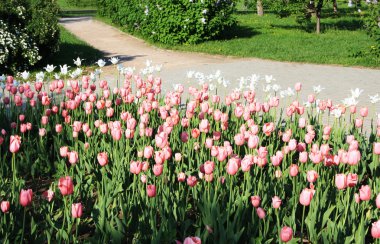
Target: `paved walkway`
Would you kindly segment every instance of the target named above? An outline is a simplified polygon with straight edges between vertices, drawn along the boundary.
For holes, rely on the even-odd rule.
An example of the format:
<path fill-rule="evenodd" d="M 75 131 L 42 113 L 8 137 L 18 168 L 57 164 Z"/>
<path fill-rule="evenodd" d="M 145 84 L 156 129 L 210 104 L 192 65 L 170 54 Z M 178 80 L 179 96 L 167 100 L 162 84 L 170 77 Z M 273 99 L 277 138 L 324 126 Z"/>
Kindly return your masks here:
<path fill-rule="evenodd" d="M 237 79 L 243 76 L 248 76 L 252 74 L 267 75 L 273 75 L 277 82 L 282 88 L 291 87 L 297 82 L 302 82 L 304 86 L 304 95 L 311 91 L 313 85 L 320 85 L 326 88 L 322 93 L 321 97 L 327 98 L 328 97 L 338 101 L 350 95 L 350 89 L 358 87 L 365 90 L 359 100 L 361 105 L 369 105 L 369 100 L 368 95 L 372 95 L 376 93 L 380 93 L 380 70 L 337 66 L 281 62 L 251 58 L 239 58 L 173 51 L 160 49 L 152 46 L 139 39 L 120 31 L 113 27 L 88 17 L 81 17 L 79 18 L 63 18 L 60 22 L 63 26 L 75 35 L 89 44 L 105 53 L 107 57 L 118 56 L 124 64 L 124 66 L 135 66 L 139 68 L 143 67 L 147 59 L 152 60 L 154 64 L 163 64 L 163 69 L 160 75 L 166 85 L 170 85 L 174 83 L 182 83 L 187 80 L 186 76 L 186 72 L 190 70 L 198 71 L 206 73 L 213 73 L 217 70 L 221 70 L 223 76 L 230 80 L 233 85 L 238 84 Z M 110 79 L 115 72 L 111 67 L 104 67 L 104 76 Z M 378 102 L 376 110 L 380 111 L 380 105 Z"/>

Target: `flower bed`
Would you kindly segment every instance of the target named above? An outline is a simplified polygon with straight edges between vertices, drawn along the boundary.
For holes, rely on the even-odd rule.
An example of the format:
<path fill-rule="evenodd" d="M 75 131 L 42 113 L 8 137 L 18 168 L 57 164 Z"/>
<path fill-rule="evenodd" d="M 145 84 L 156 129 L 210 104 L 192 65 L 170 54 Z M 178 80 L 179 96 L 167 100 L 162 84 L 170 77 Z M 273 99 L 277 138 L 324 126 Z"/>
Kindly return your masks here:
<path fill-rule="evenodd" d="M 102 242 L 167 242 L 182 241 L 189 243 L 209 242 L 218 243 L 268 243 L 307 240 L 313 243 L 371 242 L 380 237 L 379 207 L 380 203 L 379 187 L 380 119 L 363 133 L 363 120 L 370 120 L 368 108 L 345 107 L 317 94 L 310 94 L 306 106 L 297 98 L 303 86 L 299 83 L 287 92 L 291 99 L 281 99 L 268 89 L 266 100 L 258 101 L 254 88 L 235 91 L 222 98 L 209 89 L 211 85 L 204 82 L 200 88 L 189 87 L 187 93 L 182 85 L 177 85 L 173 91 L 162 93 L 162 80 L 149 74 L 142 76 L 124 68 L 120 87 L 110 87 L 107 81 L 96 79 L 96 75 L 79 77 L 82 70 L 74 70 L 70 79 L 52 79 L 53 66 L 49 66 L 47 76 L 39 73 L 36 82 L 19 84 L 13 76 L 4 77 L 2 101 L 0 105 L 0 190 L 1 209 L 0 234 L 3 241 L 18 242 L 75 242 L 79 241 Z M 63 66 L 61 76 L 68 77 L 67 67 Z M 355 90 L 353 95 L 354 105 L 360 91 Z M 28 72 L 21 76 L 29 81 Z M 181 100 L 185 95 L 190 98 L 186 101 Z M 279 110 L 284 107 L 284 114 Z"/>

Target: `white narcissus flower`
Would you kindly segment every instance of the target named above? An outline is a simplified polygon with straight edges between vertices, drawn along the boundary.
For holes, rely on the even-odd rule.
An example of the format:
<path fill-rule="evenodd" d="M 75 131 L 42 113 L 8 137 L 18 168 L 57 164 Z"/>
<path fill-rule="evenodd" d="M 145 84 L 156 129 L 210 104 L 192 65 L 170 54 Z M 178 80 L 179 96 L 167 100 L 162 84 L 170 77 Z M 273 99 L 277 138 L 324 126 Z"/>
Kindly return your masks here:
<path fill-rule="evenodd" d="M 147 67 L 150 67 L 152 64 L 152 60 L 146 60 L 146 62 L 145 63 Z"/>
<path fill-rule="evenodd" d="M 44 69 L 49 73 L 53 72 L 56 67 L 56 66 L 51 65 L 47 65 Z"/>
<path fill-rule="evenodd" d="M 55 79 L 58 80 L 60 79 L 60 75 L 57 73 L 55 73 L 54 76 Z"/>
<path fill-rule="evenodd" d="M 370 98 L 370 102 L 373 104 L 375 104 L 379 102 L 380 101 L 380 97 L 379 94 L 376 94 L 372 96 L 369 95 Z"/>
<path fill-rule="evenodd" d="M 353 98 L 358 98 L 361 94 L 363 91 L 362 89 L 357 88 L 354 90 L 351 89 L 351 94 Z"/>
<path fill-rule="evenodd" d="M 119 58 L 115 57 L 112 57 L 110 60 L 111 63 L 115 65 L 116 64 L 119 62 Z"/>
<path fill-rule="evenodd" d="M 265 75 L 265 79 L 266 83 L 271 83 L 272 81 L 276 81 L 275 80 L 272 75 Z"/>
<path fill-rule="evenodd" d="M 106 63 L 103 59 L 100 59 L 96 62 L 100 68 L 104 67 Z"/>
<path fill-rule="evenodd" d="M 82 66 L 81 65 L 81 62 L 85 59 L 80 59 L 78 56 L 76 60 L 74 60 L 74 64 L 78 67 Z"/>
<path fill-rule="evenodd" d="M 313 91 L 317 94 L 319 94 L 322 90 L 326 89 L 320 86 L 322 85 L 317 85 L 319 86 L 313 86 Z"/>
<path fill-rule="evenodd" d="M 60 64 L 60 73 L 63 75 L 67 75 L 69 66 L 67 66 L 66 64 L 62 66 Z"/>
<path fill-rule="evenodd" d="M 25 71 L 21 73 L 21 77 L 25 80 L 29 79 L 30 75 L 31 74 L 27 71 Z"/>
<path fill-rule="evenodd" d="M 42 71 L 36 74 L 36 81 L 38 81 L 42 82 L 44 79 L 44 74 Z"/>

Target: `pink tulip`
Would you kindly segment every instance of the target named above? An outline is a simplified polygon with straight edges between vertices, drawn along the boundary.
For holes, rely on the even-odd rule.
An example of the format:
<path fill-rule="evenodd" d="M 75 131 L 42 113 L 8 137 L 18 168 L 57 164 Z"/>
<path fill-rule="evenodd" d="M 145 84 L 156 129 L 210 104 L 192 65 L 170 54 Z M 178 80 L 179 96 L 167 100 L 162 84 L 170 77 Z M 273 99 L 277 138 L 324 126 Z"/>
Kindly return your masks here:
<path fill-rule="evenodd" d="M 372 222 L 371 233 L 372 237 L 376 239 L 380 238 L 380 220 L 377 221 L 373 223 Z"/>
<path fill-rule="evenodd" d="M 357 165 L 359 162 L 361 158 L 361 154 L 359 150 L 351 150 L 353 151 L 349 151 L 347 157 L 348 155 L 348 164 L 351 165 Z"/>
<path fill-rule="evenodd" d="M 316 181 L 319 176 L 317 172 L 314 170 L 309 170 L 307 173 L 307 178 L 308 182 L 313 183 Z"/>
<path fill-rule="evenodd" d="M 303 153 L 302 151 L 299 155 L 299 161 L 302 163 L 306 163 L 308 159 L 308 154 L 305 150 Z"/>
<path fill-rule="evenodd" d="M 293 177 L 297 176 L 299 172 L 299 168 L 298 165 L 294 164 L 293 163 L 290 167 L 289 174 Z"/>
<path fill-rule="evenodd" d="M 21 144 L 21 137 L 17 135 L 11 135 L 10 138 L 10 145 L 9 149 L 11 153 L 15 153 L 19 151 Z"/>
<path fill-rule="evenodd" d="M 181 153 L 175 153 L 174 158 L 174 159 L 176 162 L 180 162 L 182 158 L 182 157 Z"/>
<path fill-rule="evenodd" d="M 360 115 L 363 117 L 367 117 L 368 115 L 368 110 L 369 112 L 368 107 L 362 107 L 360 110 Z"/>
<path fill-rule="evenodd" d="M 370 200 L 371 196 L 371 190 L 370 186 L 366 185 L 362 185 L 360 189 L 359 190 L 359 194 L 360 200 L 365 201 L 366 201 Z"/>
<path fill-rule="evenodd" d="M 335 181 L 336 187 L 340 190 L 345 189 L 347 186 L 347 178 L 345 174 L 337 174 L 335 177 Z"/>
<path fill-rule="evenodd" d="M 54 197 L 55 193 L 54 195 L 54 192 L 50 189 L 45 191 L 42 193 L 43 198 L 44 198 L 49 202 L 51 202 Z"/>
<path fill-rule="evenodd" d="M 155 185 L 147 185 L 147 186 L 146 188 L 148 197 L 155 197 L 156 195 L 156 189 Z"/>
<path fill-rule="evenodd" d="M 228 162 L 226 167 L 227 173 L 231 175 L 235 175 L 238 171 L 239 170 L 239 166 L 238 161 L 233 158 L 231 158 Z"/>
<path fill-rule="evenodd" d="M 210 125 L 208 120 L 206 119 L 204 119 L 200 122 L 199 127 L 199 131 L 204 133 L 208 133 L 209 129 L 210 129 Z"/>
<path fill-rule="evenodd" d="M 195 176 L 191 176 L 187 177 L 187 184 L 192 187 L 193 187 L 197 184 L 197 180 Z"/>
<path fill-rule="evenodd" d="M 286 226 L 282 228 L 280 232 L 280 237 L 281 241 L 287 243 L 285 242 L 289 242 L 292 238 L 293 236 L 293 232 L 291 227 Z"/>
<path fill-rule="evenodd" d="M 276 209 L 277 209 L 281 206 L 282 202 L 282 201 L 278 196 L 274 196 L 272 199 L 272 207 Z"/>
<path fill-rule="evenodd" d="M 302 84 L 298 82 L 298 83 L 295 84 L 295 88 L 296 92 L 297 92 L 301 91 L 302 87 Z"/>
<path fill-rule="evenodd" d="M 98 153 L 97 157 L 98 163 L 102 166 L 104 166 L 108 164 L 108 156 L 107 152 L 101 152 L 99 153 Z"/>
<path fill-rule="evenodd" d="M 78 153 L 75 151 L 70 151 L 72 152 L 68 152 L 67 157 L 68 155 L 69 162 L 72 164 L 76 164 L 78 162 L 79 156 L 78 158 Z"/>
<path fill-rule="evenodd" d="M 353 173 L 349 173 L 347 176 L 347 186 L 349 187 L 353 187 L 357 184 L 358 180 L 358 175 Z"/>
<path fill-rule="evenodd" d="M 152 146 L 148 146 L 144 148 L 143 156 L 148 159 L 152 157 L 153 155 L 154 150 Z"/>
<path fill-rule="evenodd" d="M 1 204 L 1 209 L 3 213 L 7 213 L 9 211 L 10 207 L 10 202 L 8 201 L 2 201 Z"/>
<path fill-rule="evenodd" d="M 266 214 L 265 210 L 260 207 L 259 206 L 256 210 L 256 212 L 258 216 L 260 219 L 264 219 L 266 215 Z"/>
<path fill-rule="evenodd" d="M 186 176 L 184 172 L 180 172 L 177 177 L 178 181 L 180 182 L 184 182 L 186 178 Z"/>
<path fill-rule="evenodd" d="M 380 155 L 380 142 L 374 142 L 373 146 L 373 150 L 374 154 L 379 155 Z"/>
<path fill-rule="evenodd" d="M 153 172 L 155 176 L 160 176 L 163 172 L 163 165 L 161 164 L 155 164 L 153 167 Z"/>
<path fill-rule="evenodd" d="M 213 173 L 214 168 L 215 166 L 214 162 L 210 161 L 206 161 L 204 164 L 204 172 L 205 174 L 209 174 Z"/>
<path fill-rule="evenodd" d="M 361 128 L 363 124 L 363 120 L 360 118 L 356 118 L 355 121 L 355 127 L 357 128 Z"/>
<path fill-rule="evenodd" d="M 274 130 L 274 123 L 272 122 L 268 123 L 265 123 L 263 127 L 263 133 L 267 136 L 269 136 Z"/>
<path fill-rule="evenodd" d="M 72 206 L 72 217 L 75 218 L 80 218 L 82 215 L 83 211 L 82 204 L 80 203 L 73 203 Z"/>
<path fill-rule="evenodd" d="M 378 194 L 376 198 L 376 206 L 379 210 L 380 208 L 380 194 Z"/>
<path fill-rule="evenodd" d="M 73 194 L 74 188 L 73 182 L 70 176 L 65 176 L 67 177 L 61 177 L 59 180 L 58 185 L 58 189 L 59 187 L 61 194 L 64 196 Z"/>
<path fill-rule="evenodd" d="M 60 148 L 60 156 L 62 157 L 66 157 L 67 156 L 69 151 L 67 146 L 64 146 Z"/>
<path fill-rule="evenodd" d="M 200 238 L 198 237 L 188 237 L 184 240 L 183 244 L 200 244 L 202 243 Z"/>
<path fill-rule="evenodd" d="M 22 189 L 20 193 L 19 199 L 20 205 L 23 205 L 21 206 L 25 207 L 31 204 L 32 202 L 33 195 L 33 191 L 31 189 L 27 189 L 27 190 Z"/>
<path fill-rule="evenodd" d="M 313 190 L 311 189 L 306 188 L 304 189 L 303 189 L 300 195 L 300 197 L 299 201 L 301 205 L 305 206 L 309 206 L 311 201 L 313 197 Z"/>
<path fill-rule="evenodd" d="M 261 198 L 258 196 L 251 196 L 250 201 L 251 199 L 251 204 L 256 208 L 258 208 L 259 207 L 261 202 Z"/>
<path fill-rule="evenodd" d="M 241 146 L 244 145 L 245 141 L 244 135 L 240 133 L 238 134 L 236 134 L 234 138 L 235 143 L 237 146 Z"/>

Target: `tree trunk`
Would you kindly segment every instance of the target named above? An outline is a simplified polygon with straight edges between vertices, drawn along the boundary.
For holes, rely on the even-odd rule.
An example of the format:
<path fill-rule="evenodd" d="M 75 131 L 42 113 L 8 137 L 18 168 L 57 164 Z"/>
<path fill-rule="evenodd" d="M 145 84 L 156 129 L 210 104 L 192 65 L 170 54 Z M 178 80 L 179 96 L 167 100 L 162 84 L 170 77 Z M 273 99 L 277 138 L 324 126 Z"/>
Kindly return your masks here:
<path fill-rule="evenodd" d="M 263 16 L 264 14 L 262 0 L 257 0 L 257 15 L 259 16 Z"/>
<path fill-rule="evenodd" d="M 333 0 L 333 10 L 334 14 L 337 14 L 338 13 L 338 9 L 337 0 Z"/>
<path fill-rule="evenodd" d="M 317 17 L 316 22 L 316 33 L 319 34 L 320 34 L 320 15 L 317 13 L 316 19 Z"/>

